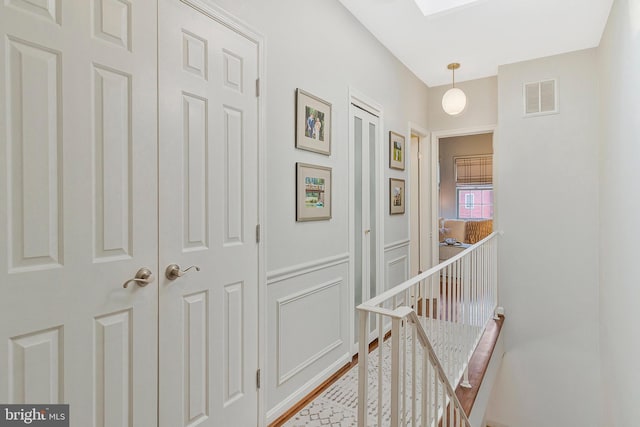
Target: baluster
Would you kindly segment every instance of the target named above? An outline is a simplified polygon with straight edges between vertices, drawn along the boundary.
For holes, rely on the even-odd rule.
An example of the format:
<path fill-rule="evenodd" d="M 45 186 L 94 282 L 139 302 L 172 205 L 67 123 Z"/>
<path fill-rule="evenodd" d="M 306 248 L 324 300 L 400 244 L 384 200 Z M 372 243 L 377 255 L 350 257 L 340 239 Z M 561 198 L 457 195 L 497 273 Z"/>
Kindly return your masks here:
<path fill-rule="evenodd" d="M 382 367 L 383 367 L 384 351 L 384 337 L 385 333 L 384 326 L 384 317 L 381 315 L 377 315 L 378 321 L 378 388 L 377 421 L 378 427 L 382 427 L 382 409 L 383 395 L 384 373 Z"/>
<path fill-rule="evenodd" d="M 417 409 L 416 405 L 417 389 L 417 379 L 416 381 L 417 373 L 416 359 L 417 357 L 417 338 L 416 331 L 417 325 L 412 324 L 411 330 L 412 334 L 411 350 L 412 358 L 412 368 L 411 383 L 412 387 L 411 396 L 411 426 L 416 427 L 416 421 Z"/>
<path fill-rule="evenodd" d="M 401 324 L 402 320 L 394 317 L 392 320 L 391 345 L 391 421 L 391 427 L 399 427 L 400 421 L 400 374 L 400 344 Z"/>
<path fill-rule="evenodd" d="M 359 343 L 358 366 L 358 427 L 364 427 L 368 426 L 367 417 L 368 393 L 368 347 L 369 325 L 369 312 L 365 311 L 360 311 L 359 316 Z M 378 405 L 380 406 L 380 401 L 378 401 Z"/>

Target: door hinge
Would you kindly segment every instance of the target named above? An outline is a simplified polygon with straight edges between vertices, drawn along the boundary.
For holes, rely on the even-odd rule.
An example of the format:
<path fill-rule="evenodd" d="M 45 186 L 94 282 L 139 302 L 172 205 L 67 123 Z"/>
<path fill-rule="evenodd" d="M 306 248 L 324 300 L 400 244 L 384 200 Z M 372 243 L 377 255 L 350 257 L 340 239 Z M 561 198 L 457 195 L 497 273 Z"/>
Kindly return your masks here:
<path fill-rule="evenodd" d="M 260 79 L 256 79 L 256 97 L 260 97 Z"/>
<path fill-rule="evenodd" d="M 261 227 L 259 223 L 257 226 L 256 224 L 256 243 L 260 243 L 261 237 Z"/>
<path fill-rule="evenodd" d="M 261 371 L 262 370 L 258 369 L 256 375 L 256 384 L 258 389 L 262 388 L 261 387 Z"/>

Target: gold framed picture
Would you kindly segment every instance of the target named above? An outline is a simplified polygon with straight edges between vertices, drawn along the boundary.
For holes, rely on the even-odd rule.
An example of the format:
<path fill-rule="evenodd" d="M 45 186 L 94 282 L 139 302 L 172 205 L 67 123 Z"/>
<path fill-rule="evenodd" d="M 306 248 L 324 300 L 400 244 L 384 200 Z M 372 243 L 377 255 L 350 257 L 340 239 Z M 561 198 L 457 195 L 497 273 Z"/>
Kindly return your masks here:
<path fill-rule="evenodd" d="M 332 174 L 332 168 L 302 163 L 296 163 L 296 221 L 310 221 L 327 220 L 331 218 Z"/>
<path fill-rule="evenodd" d="M 389 135 L 389 167 L 392 169 L 405 170 L 405 137 L 390 130 Z"/>
<path fill-rule="evenodd" d="M 331 155 L 331 104 L 315 96 L 300 89 L 296 89 L 296 136 L 295 140 L 296 148 L 307 150 L 326 155 Z"/>
<path fill-rule="evenodd" d="M 401 179 L 391 178 L 389 180 L 389 197 L 390 215 L 405 214 L 405 180 Z"/>

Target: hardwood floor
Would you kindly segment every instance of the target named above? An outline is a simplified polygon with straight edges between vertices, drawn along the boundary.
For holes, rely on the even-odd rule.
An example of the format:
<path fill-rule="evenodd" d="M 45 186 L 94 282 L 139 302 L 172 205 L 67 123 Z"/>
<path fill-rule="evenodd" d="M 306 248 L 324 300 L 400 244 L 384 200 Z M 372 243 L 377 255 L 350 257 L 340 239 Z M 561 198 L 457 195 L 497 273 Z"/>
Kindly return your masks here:
<path fill-rule="evenodd" d="M 495 347 L 499 337 L 505 318 L 501 315 L 499 320 L 493 320 L 489 322 L 478 345 L 475 350 L 469 362 L 468 370 L 469 381 L 473 387 L 465 388 L 458 385 L 456 389 L 456 394 L 461 403 L 466 415 L 470 414 L 472 408 L 478 393 Z"/>

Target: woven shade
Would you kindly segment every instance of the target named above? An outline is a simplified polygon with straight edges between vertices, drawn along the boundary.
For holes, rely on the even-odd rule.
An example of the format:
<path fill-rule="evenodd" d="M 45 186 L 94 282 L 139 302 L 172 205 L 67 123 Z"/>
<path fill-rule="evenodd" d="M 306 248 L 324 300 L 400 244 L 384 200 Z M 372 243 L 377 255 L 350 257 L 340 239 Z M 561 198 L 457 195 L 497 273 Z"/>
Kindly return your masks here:
<path fill-rule="evenodd" d="M 481 157 L 473 157 L 455 158 L 456 175 L 456 185 L 488 185 L 492 184 L 492 178 L 493 174 L 492 165 L 492 156 L 485 156 Z"/>

